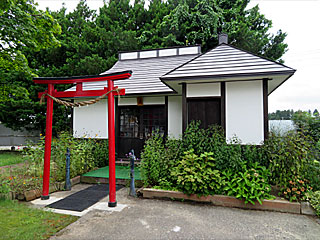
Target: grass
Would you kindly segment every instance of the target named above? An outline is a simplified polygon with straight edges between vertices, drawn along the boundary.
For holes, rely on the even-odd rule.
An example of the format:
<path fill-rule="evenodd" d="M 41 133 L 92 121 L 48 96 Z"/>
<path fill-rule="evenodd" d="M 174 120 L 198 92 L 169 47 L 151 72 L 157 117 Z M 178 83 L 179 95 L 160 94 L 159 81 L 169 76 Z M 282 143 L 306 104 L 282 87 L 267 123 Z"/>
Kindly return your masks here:
<path fill-rule="evenodd" d="M 1 152 L 0 150 L 0 167 L 3 166 L 16 164 L 24 162 L 26 160 L 23 157 L 22 153 L 18 152 Z"/>
<path fill-rule="evenodd" d="M 48 238 L 78 219 L 78 217 L 66 215 L 58 214 L 37 209 L 29 207 L 25 204 L 20 203 L 16 201 L 0 200 L 0 239 L 6 239 L 10 240 L 19 239 L 19 240 L 28 239 L 36 240 L 41 239 L 48 239 Z"/>

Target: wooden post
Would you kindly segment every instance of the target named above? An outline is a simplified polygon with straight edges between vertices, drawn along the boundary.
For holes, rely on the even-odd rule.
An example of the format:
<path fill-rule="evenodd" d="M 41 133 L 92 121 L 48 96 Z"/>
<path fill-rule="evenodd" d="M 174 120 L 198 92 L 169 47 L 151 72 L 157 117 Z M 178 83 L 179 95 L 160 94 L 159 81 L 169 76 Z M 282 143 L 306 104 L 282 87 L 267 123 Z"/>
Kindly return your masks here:
<path fill-rule="evenodd" d="M 44 163 L 43 178 L 43 188 L 41 198 L 43 200 L 49 199 L 49 194 L 50 174 L 50 165 L 51 151 L 52 131 L 52 126 L 53 106 L 53 100 L 49 97 L 47 96 L 47 101 L 46 122 L 45 143 Z M 52 94 L 54 90 L 54 85 L 52 84 L 48 84 L 48 94 L 52 95 Z"/>
<path fill-rule="evenodd" d="M 115 167 L 115 126 L 114 117 L 115 119 L 114 112 L 114 92 L 111 90 L 114 90 L 114 84 L 112 80 L 108 80 L 108 91 L 112 91 L 108 93 L 108 128 L 109 150 L 109 199 L 108 206 L 111 207 L 115 207 L 117 206 L 116 197 L 116 188 Z"/>

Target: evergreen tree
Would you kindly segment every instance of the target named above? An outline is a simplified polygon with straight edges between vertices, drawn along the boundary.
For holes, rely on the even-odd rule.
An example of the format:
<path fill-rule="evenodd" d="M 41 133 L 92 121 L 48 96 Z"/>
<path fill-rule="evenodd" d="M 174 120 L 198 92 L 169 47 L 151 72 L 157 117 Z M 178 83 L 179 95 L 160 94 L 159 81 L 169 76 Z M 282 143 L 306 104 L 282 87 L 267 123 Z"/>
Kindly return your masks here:
<path fill-rule="evenodd" d="M 117 61 L 118 51 L 126 51 L 153 48 L 201 44 L 203 52 L 218 45 L 218 34 L 222 32 L 227 33 L 231 44 L 273 60 L 281 61 L 281 56 L 285 53 L 287 46 L 284 42 L 286 35 L 281 30 L 275 35 L 267 33 L 272 25 L 271 20 L 266 19 L 257 6 L 251 9 L 246 10 L 249 0 L 150 0 L 148 8 L 144 8 L 145 0 L 135 0 L 132 5 L 129 0 L 110 0 L 97 12 L 89 9 L 85 0 L 81 0 L 75 10 L 67 14 L 64 7 L 58 11 L 42 13 L 41 21 L 37 22 L 41 30 L 27 36 L 34 35 L 36 40 L 33 45 L 31 44 L 18 48 L 20 54 L 16 54 L 15 60 L 19 61 L 20 70 L 7 72 L 4 79 L 11 79 L 13 85 L 20 86 L 22 90 L 8 101 L 0 103 L 0 120 L 8 126 L 14 129 L 25 127 L 45 130 L 45 105 L 40 106 L 37 93 L 44 90 L 45 86 L 33 84 L 31 80 L 32 73 L 41 76 L 64 76 L 98 74 L 107 70 Z M 70 109 L 54 104 L 54 132 L 68 128 L 69 122 Z M 1 71 L 11 64 L 13 70 L 15 63 L 12 59 L 1 65 L 0 57 L 0 67 Z M 288 112 L 283 116 L 276 114 L 278 118 L 291 118 L 292 113 Z M 20 1 L 32 4 L 32 11 L 36 11 L 32 0 Z M 68 86 L 59 86 L 57 90 L 65 90 Z M 56 35 L 60 30 L 59 23 L 61 27 L 62 35 Z M 7 0 L 12 4 L 13 0 Z M 4 19 L 0 18 L 0 24 Z M 13 27 L 15 23 L 10 23 Z M 60 45 L 55 44 L 59 41 Z"/>

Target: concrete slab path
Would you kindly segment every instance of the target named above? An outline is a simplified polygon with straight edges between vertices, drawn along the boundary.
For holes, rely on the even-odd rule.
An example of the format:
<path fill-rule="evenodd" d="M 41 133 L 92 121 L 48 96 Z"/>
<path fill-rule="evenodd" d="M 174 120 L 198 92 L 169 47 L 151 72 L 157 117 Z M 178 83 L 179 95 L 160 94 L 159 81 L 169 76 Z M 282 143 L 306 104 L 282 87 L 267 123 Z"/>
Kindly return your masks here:
<path fill-rule="evenodd" d="M 245 210 L 232 208 L 217 207 L 210 205 L 196 203 L 143 199 L 139 199 L 128 197 L 128 189 L 124 188 L 117 192 L 117 202 L 127 206 L 119 212 L 114 212 L 97 210 L 93 210 L 84 215 L 77 221 L 61 231 L 50 239 L 67 239 L 113 239 L 117 240 L 124 239 L 217 239 L 301 239 L 320 240 L 320 223 L 317 218 L 301 215 L 262 211 Z M 107 204 L 107 199 L 103 199 L 99 204 Z"/>

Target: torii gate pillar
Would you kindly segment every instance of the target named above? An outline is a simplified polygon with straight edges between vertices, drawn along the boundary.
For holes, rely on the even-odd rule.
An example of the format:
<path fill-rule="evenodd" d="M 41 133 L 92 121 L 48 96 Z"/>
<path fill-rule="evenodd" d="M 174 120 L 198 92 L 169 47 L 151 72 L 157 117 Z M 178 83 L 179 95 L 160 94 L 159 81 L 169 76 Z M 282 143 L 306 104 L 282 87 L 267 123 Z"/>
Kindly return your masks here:
<path fill-rule="evenodd" d="M 111 207 L 115 207 L 117 206 L 116 197 L 116 186 L 115 167 L 115 124 L 114 122 L 115 118 L 114 111 L 114 92 L 111 90 L 114 90 L 114 84 L 112 80 L 108 80 L 108 128 L 109 150 L 109 199 L 108 206 Z"/>
<path fill-rule="evenodd" d="M 51 150 L 52 130 L 53 107 L 53 101 L 51 98 L 47 97 L 47 103 L 46 118 L 46 122 L 45 143 L 44 163 L 43 180 L 43 189 L 41 197 L 42 201 L 43 200 L 49 199 L 49 195 L 50 175 L 50 166 Z M 48 94 L 52 95 L 54 90 L 54 85 L 52 84 L 48 84 Z"/>

